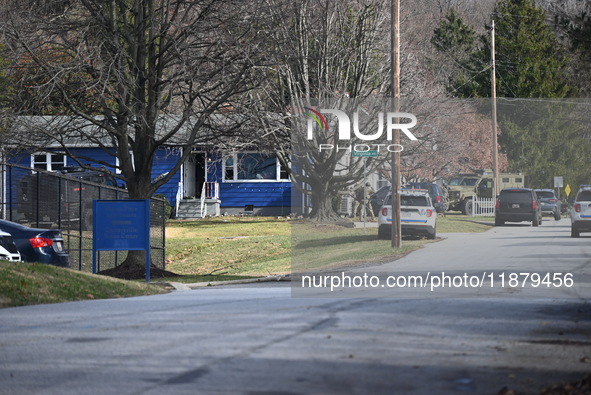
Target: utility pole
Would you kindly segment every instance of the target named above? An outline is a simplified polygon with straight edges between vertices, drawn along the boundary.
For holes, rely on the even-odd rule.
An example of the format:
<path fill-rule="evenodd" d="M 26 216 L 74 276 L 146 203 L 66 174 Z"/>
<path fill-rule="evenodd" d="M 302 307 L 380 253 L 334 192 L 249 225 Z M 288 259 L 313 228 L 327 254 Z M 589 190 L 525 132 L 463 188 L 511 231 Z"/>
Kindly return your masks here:
<path fill-rule="evenodd" d="M 492 109 L 491 114 L 493 145 L 493 166 L 494 188 L 494 196 L 496 197 L 499 193 L 498 155 L 498 147 L 497 124 L 497 114 L 496 91 L 496 73 L 495 40 L 495 23 L 493 18 L 492 22 L 491 35 L 491 91 Z"/>
<path fill-rule="evenodd" d="M 395 112 L 399 112 L 400 108 L 400 30 L 399 25 L 400 21 L 399 16 L 400 12 L 400 0 L 391 0 L 391 61 L 392 103 Z M 391 244 L 392 248 L 401 248 L 401 242 L 400 202 L 400 152 L 391 152 L 391 159 L 392 183 L 391 195 L 392 219 L 392 235 Z M 400 143 L 400 130 L 396 128 L 394 131 L 393 142 L 397 147 Z M 395 123 L 400 123 L 396 119 Z"/>

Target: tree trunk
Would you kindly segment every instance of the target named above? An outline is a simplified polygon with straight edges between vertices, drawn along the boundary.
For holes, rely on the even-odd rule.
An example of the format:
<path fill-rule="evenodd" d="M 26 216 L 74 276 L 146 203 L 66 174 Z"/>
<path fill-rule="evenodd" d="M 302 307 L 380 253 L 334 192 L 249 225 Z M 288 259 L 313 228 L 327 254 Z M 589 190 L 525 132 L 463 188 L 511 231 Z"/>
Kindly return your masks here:
<path fill-rule="evenodd" d="M 312 203 L 312 209 L 308 217 L 311 220 L 319 222 L 338 222 L 342 220 L 340 216 L 335 211 L 333 207 L 333 199 L 336 195 L 327 189 L 327 183 L 319 184 L 317 185 L 311 185 L 312 191 L 311 197 Z"/>

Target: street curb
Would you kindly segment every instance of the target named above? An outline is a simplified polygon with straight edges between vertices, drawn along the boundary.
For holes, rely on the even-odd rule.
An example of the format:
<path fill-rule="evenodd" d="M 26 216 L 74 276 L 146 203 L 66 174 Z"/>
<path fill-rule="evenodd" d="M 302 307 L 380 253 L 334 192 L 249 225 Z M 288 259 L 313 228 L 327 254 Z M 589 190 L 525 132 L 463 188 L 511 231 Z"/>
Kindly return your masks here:
<path fill-rule="evenodd" d="M 167 283 L 178 291 L 186 291 L 205 287 L 226 285 L 247 284 L 263 282 L 286 281 L 291 281 L 291 278 L 289 274 L 283 275 L 269 276 L 260 278 L 246 279 L 236 280 L 220 281 L 216 281 L 193 283 L 183 283 L 173 282 Z"/>

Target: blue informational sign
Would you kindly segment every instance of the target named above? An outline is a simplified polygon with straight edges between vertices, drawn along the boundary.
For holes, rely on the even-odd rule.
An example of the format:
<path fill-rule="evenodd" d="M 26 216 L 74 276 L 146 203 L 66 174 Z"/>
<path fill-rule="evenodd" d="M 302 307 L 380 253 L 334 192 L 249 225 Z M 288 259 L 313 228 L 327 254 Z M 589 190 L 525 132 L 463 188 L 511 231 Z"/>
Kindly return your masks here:
<path fill-rule="evenodd" d="M 94 200 L 93 205 L 93 273 L 97 273 L 96 257 L 97 251 L 121 251 L 142 250 L 146 251 L 146 281 L 149 282 L 150 276 L 150 200 Z"/>

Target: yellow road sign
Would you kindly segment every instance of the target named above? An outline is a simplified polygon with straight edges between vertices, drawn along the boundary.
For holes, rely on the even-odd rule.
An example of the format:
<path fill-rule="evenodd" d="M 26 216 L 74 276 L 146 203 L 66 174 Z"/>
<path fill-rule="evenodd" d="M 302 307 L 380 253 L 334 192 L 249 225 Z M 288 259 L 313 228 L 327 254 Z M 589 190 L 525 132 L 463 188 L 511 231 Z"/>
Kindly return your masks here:
<path fill-rule="evenodd" d="M 567 196 L 569 196 L 571 192 L 571 189 L 569 184 L 567 184 L 565 188 L 565 192 Z"/>

